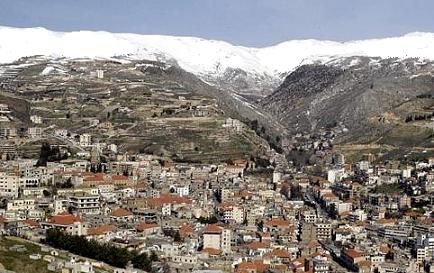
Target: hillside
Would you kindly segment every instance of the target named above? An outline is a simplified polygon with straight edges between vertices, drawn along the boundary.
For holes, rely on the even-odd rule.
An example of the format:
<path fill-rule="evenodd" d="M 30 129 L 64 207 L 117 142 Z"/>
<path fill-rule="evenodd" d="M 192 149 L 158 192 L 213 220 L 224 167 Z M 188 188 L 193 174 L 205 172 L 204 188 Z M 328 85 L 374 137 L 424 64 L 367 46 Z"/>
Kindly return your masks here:
<path fill-rule="evenodd" d="M 152 154 L 180 161 L 207 162 L 220 162 L 258 155 L 266 151 L 267 143 L 241 122 L 237 128 L 226 120 L 230 117 L 242 119 L 237 109 L 243 105 L 232 98 L 226 91 L 218 90 L 177 66 L 164 63 L 144 60 L 124 63 L 115 61 L 86 59 L 76 60 L 32 57 L 23 59 L 12 65 L 2 65 L 4 71 L 10 71 L 11 66 L 18 67 L 6 78 L 0 77 L 4 95 L 0 94 L 1 103 L 9 105 L 12 118 L 27 123 L 25 127 L 39 127 L 42 131 L 42 137 L 23 140 L 18 149 L 21 154 L 28 157 L 38 152 L 42 141 L 48 140 L 52 143 L 68 145 L 73 153 L 82 150 L 77 143 L 80 134 L 89 133 L 94 136 L 92 141 L 116 144 L 120 152 Z M 29 121 L 30 115 L 40 117 L 41 123 L 33 124 Z M 59 136 L 58 129 L 67 129 L 69 138 Z M 98 79 L 96 71 L 104 71 L 103 76 Z"/>
<path fill-rule="evenodd" d="M 288 76 L 275 92 L 261 101 L 261 106 L 265 109 L 284 125 L 294 132 L 304 132 L 309 133 L 321 128 L 332 128 L 340 126 L 345 130 L 338 141 L 345 142 L 367 143 L 378 141 L 384 144 L 399 145 L 405 146 L 423 144 L 430 136 L 430 131 L 420 134 L 421 139 L 418 138 L 414 126 L 430 129 L 429 120 L 432 114 L 434 104 L 433 63 L 429 61 L 422 62 L 416 59 L 399 60 L 395 58 L 386 59 L 361 57 L 339 58 L 324 65 L 305 65 L 300 67 Z M 413 116 L 423 115 L 426 122 L 416 121 Z"/>

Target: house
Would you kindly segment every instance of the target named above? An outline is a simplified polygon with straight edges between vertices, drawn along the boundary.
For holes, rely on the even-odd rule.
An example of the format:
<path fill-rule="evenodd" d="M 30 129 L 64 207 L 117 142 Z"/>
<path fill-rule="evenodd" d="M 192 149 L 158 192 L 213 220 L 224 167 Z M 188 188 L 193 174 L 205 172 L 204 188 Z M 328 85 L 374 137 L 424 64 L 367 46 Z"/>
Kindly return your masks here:
<path fill-rule="evenodd" d="M 189 238 L 193 237 L 194 233 L 195 233 L 193 228 L 190 224 L 184 223 L 179 228 L 179 234 L 181 238 Z"/>
<path fill-rule="evenodd" d="M 143 235 L 158 234 L 160 234 L 162 231 L 161 226 L 155 223 L 139 223 L 139 224 L 135 226 L 135 230 Z"/>
<path fill-rule="evenodd" d="M 271 251 L 271 252 L 264 255 L 264 257 L 269 258 L 270 258 L 271 262 L 274 263 L 285 264 L 289 264 L 291 260 L 292 255 L 287 251 L 283 249 L 276 248 Z"/>
<path fill-rule="evenodd" d="M 99 225 L 101 226 L 97 226 L 90 228 L 88 228 L 87 235 L 88 238 L 90 238 L 98 240 L 103 240 L 108 236 L 109 236 L 114 233 L 117 229 L 117 227 L 113 225 Z"/>
<path fill-rule="evenodd" d="M 269 252 L 270 248 L 270 243 L 268 242 L 262 242 L 254 241 L 247 245 L 247 249 L 249 250 L 248 254 L 252 256 L 253 255 L 261 255 L 261 256 Z"/>
<path fill-rule="evenodd" d="M 111 180 L 114 186 L 118 188 L 129 187 L 133 187 L 134 185 L 134 181 L 129 179 L 129 177 L 124 175 L 112 175 L 111 178 Z"/>
<path fill-rule="evenodd" d="M 282 219 L 277 218 L 275 219 L 271 219 L 265 222 L 264 228 L 265 227 L 267 231 L 280 231 L 289 230 L 294 227 L 293 226 L 290 221 Z"/>
<path fill-rule="evenodd" d="M 131 222 L 134 220 L 134 216 L 133 213 L 125 209 L 121 208 L 117 208 L 113 210 L 110 216 L 110 220 L 116 222 Z"/>
<path fill-rule="evenodd" d="M 239 273 L 243 272 L 248 273 L 262 273 L 266 272 L 269 266 L 265 264 L 264 263 L 262 260 L 256 260 L 254 261 L 246 261 L 239 263 L 236 267 L 236 268 L 235 272 Z"/>
<path fill-rule="evenodd" d="M 47 222 L 42 222 L 41 227 L 45 229 L 56 228 L 62 230 L 70 235 L 77 235 L 81 236 L 83 235 L 87 235 L 87 225 L 79 216 L 67 213 L 63 213 L 54 216 Z"/>
<path fill-rule="evenodd" d="M 341 251 L 341 258 L 343 262 L 349 269 L 357 271 L 359 267 L 358 264 L 363 261 L 367 261 L 365 255 L 361 252 L 354 249 L 346 248 Z"/>
<path fill-rule="evenodd" d="M 100 212 L 100 208 L 99 195 L 90 195 L 83 193 L 83 194 L 72 196 L 69 197 L 69 203 L 72 209 L 78 213 L 97 214 Z"/>

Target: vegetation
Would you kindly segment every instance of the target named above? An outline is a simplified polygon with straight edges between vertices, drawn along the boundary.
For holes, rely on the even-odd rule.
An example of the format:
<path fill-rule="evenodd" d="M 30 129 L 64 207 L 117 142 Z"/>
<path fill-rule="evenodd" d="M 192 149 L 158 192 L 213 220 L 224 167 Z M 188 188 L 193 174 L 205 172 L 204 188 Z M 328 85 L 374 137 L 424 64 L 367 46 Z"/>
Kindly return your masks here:
<path fill-rule="evenodd" d="M 392 129 L 383 136 L 379 143 L 380 144 L 384 144 L 393 145 L 397 147 L 413 147 L 419 145 L 424 142 L 428 140 L 432 137 L 432 129 L 422 127 L 407 125 L 403 126 L 399 126 Z"/>
<path fill-rule="evenodd" d="M 198 218 L 198 221 L 202 224 L 213 224 L 218 223 L 218 218 L 217 220 L 216 216 L 212 216 L 208 218 L 202 217 Z"/>
<path fill-rule="evenodd" d="M 333 202 L 332 204 L 330 204 L 327 210 L 328 214 L 331 219 L 337 219 L 338 213 L 337 208 L 336 210 L 336 206 Z"/>
<path fill-rule="evenodd" d="M 259 126 L 259 122 L 255 119 L 248 122 L 249 127 L 254 131 L 255 131 L 257 135 L 263 138 L 267 141 L 271 148 L 273 148 L 276 152 L 281 153 L 282 153 L 282 148 L 281 148 L 279 143 L 281 139 L 279 135 L 273 138 L 268 134 L 266 128 L 263 126 Z"/>
<path fill-rule="evenodd" d="M 403 190 L 401 187 L 401 185 L 397 183 L 393 183 L 395 184 L 383 184 L 375 187 L 373 191 L 374 191 L 374 193 L 390 194 L 402 192 Z"/>
<path fill-rule="evenodd" d="M 47 231 L 46 243 L 51 246 L 69 251 L 74 254 L 105 262 L 110 265 L 124 268 L 130 260 L 135 267 L 143 270 L 150 271 L 151 269 L 151 265 L 153 261 L 158 261 L 158 256 L 154 253 L 148 257 L 146 253 L 139 254 L 137 251 L 130 251 L 126 249 L 117 247 L 109 243 L 102 244 L 94 240 L 88 240 L 83 236 L 73 235 L 75 236 L 68 235 L 57 229 L 51 229 Z"/>
<path fill-rule="evenodd" d="M 59 147 L 52 147 L 46 142 L 44 142 L 41 147 L 40 154 L 39 158 L 36 164 L 36 166 L 47 166 L 47 162 L 59 161 L 65 159 L 68 157 L 66 153 L 61 153 Z"/>
<path fill-rule="evenodd" d="M 29 258 L 29 254 L 44 254 L 40 252 L 40 247 L 34 244 L 29 243 L 22 240 L 19 240 L 12 237 L 4 237 L 0 239 L 0 263 L 5 269 L 10 270 L 17 272 L 22 272 L 43 273 L 47 272 L 47 262 L 40 260 L 33 260 Z M 9 248 L 16 245 L 21 245 L 25 247 L 26 251 L 22 252 L 18 252 L 9 250 Z M 1 266 L 0 267 L 0 271 L 2 271 Z"/>

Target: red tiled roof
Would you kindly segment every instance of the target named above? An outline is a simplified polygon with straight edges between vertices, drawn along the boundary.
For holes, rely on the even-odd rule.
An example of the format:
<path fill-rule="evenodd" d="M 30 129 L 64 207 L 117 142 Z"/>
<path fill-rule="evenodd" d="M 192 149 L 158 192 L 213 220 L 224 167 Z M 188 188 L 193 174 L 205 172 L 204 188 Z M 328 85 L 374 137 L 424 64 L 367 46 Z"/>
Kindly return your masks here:
<path fill-rule="evenodd" d="M 285 258 L 290 258 L 291 256 L 289 252 L 285 250 L 275 248 L 277 249 L 273 249 L 270 253 L 268 253 L 264 256 L 268 257 L 272 257 Z"/>
<path fill-rule="evenodd" d="M 266 271 L 267 267 L 268 266 L 264 264 L 263 261 L 248 261 L 244 262 L 241 262 L 238 266 L 236 272 L 248 271 L 255 270 L 256 272 L 257 273 L 262 273 Z"/>
<path fill-rule="evenodd" d="M 389 246 L 386 244 L 381 244 L 379 247 L 379 252 L 386 254 L 391 250 Z"/>
<path fill-rule="evenodd" d="M 267 226 L 283 226 L 288 227 L 290 226 L 290 222 L 286 220 L 282 219 L 270 219 L 272 220 L 268 220 L 266 223 Z"/>
<path fill-rule="evenodd" d="M 217 256 L 221 254 L 221 250 L 212 248 L 205 248 L 201 251 L 204 252 L 208 253 L 211 256 Z"/>
<path fill-rule="evenodd" d="M 193 202 L 190 198 L 178 196 L 167 194 L 162 194 L 160 197 L 147 199 L 147 203 L 149 207 L 154 208 L 160 207 L 165 204 L 190 204 Z"/>
<path fill-rule="evenodd" d="M 50 223 L 57 225 L 71 225 L 77 222 L 82 222 L 81 218 L 78 216 L 66 213 L 62 213 L 54 216 L 50 219 Z"/>
<path fill-rule="evenodd" d="M 306 263 L 306 258 L 302 256 L 298 258 L 293 261 L 292 261 L 291 265 L 293 269 L 300 268 L 304 268 Z"/>
<path fill-rule="evenodd" d="M 118 209 L 113 210 L 111 214 L 112 216 L 117 217 L 122 217 L 131 216 L 134 214 L 129 211 L 125 209 L 121 208 L 116 208 Z"/>
<path fill-rule="evenodd" d="M 32 219 L 26 219 L 24 222 L 25 224 L 31 227 L 39 227 L 39 223 L 36 221 Z"/>
<path fill-rule="evenodd" d="M 137 231 L 142 232 L 148 229 L 152 229 L 154 228 L 161 227 L 157 224 L 153 223 L 141 223 L 137 225 L 135 226 L 137 227 L 135 227 Z"/>
<path fill-rule="evenodd" d="M 223 228 L 214 224 L 210 224 L 205 227 L 204 232 L 206 234 L 218 234 L 222 233 L 223 229 Z"/>
<path fill-rule="evenodd" d="M 113 225 L 99 225 L 101 226 L 93 227 L 88 229 L 88 235 L 92 236 L 99 235 L 104 235 L 114 231 L 118 228 L 117 227 Z"/>
<path fill-rule="evenodd" d="M 339 198 L 334 194 L 332 193 L 325 193 L 323 196 L 322 194 L 322 198 L 328 200 L 334 200 Z"/>
<path fill-rule="evenodd" d="M 357 258 L 362 256 L 362 253 L 356 250 L 352 249 L 347 249 L 344 251 L 346 255 L 352 258 Z"/>
<path fill-rule="evenodd" d="M 380 219 L 376 222 L 379 224 L 384 224 L 382 225 L 387 224 L 393 224 L 397 221 L 395 219 L 391 218 L 392 219 L 388 219 L 382 218 L 384 219 Z"/>
<path fill-rule="evenodd" d="M 94 175 L 92 176 L 88 176 L 84 178 L 84 181 L 87 182 L 103 182 L 105 181 L 103 176 L 101 175 Z"/>
<path fill-rule="evenodd" d="M 120 175 L 112 175 L 112 180 L 127 180 L 129 179 L 128 176 Z"/>
<path fill-rule="evenodd" d="M 315 247 L 319 247 L 320 245 L 320 243 L 316 240 L 311 240 L 307 245 L 307 247 L 311 248 Z"/>
<path fill-rule="evenodd" d="M 188 224 L 184 223 L 186 224 L 181 225 L 179 228 L 179 233 L 181 237 L 189 236 L 194 234 L 194 230 L 192 226 Z"/>
<path fill-rule="evenodd" d="M 251 243 L 246 246 L 250 249 L 254 249 L 267 248 L 271 245 L 269 243 L 261 242 L 259 242 L 255 241 Z"/>

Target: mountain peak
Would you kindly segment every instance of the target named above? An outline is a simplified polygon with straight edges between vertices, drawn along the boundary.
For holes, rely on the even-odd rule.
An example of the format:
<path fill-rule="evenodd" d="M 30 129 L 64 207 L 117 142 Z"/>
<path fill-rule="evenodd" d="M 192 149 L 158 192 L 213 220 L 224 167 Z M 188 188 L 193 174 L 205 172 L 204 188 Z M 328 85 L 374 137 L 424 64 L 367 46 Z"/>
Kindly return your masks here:
<path fill-rule="evenodd" d="M 222 75 L 228 68 L 244 70 L 249 73 L 274 77 L 293 70 L 302 63 L 309 63 L 317 60 L 326 61 L 341 56 L 368 56 L 385 58 L 392 57 L 405 58 L 414 57 L 419 58 L 434 59 L 434 33 L 415 32 L 399 37 L 341 42 L 314 40 L 293 40 L 262 48 L 252 48 L 233 45 L 223 41 L 209 40 L 193 37 L 184 37 L 119 33 L 112 33 L 104 31 L 90 31 L 56 32 L 41 27 L 31 28 L 19 28 L 0 26 L 0 63 L 10 62 L 25 56 L 40 55 L 75 58 L 109 58 L 115 56 L 126 56 L 133 59 L 146 59 L 163 61 L 174 60 L 183 68 L 198 75 Z"/>

